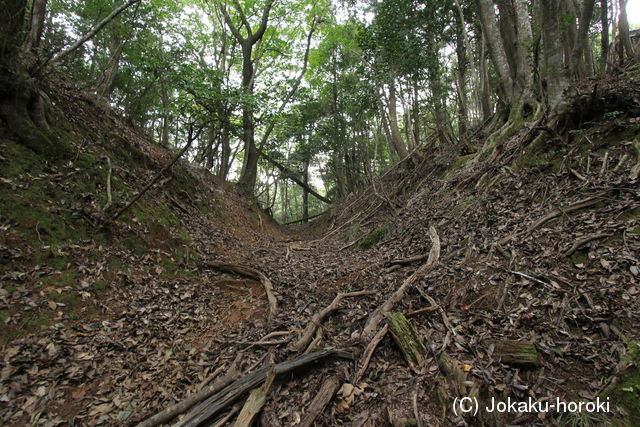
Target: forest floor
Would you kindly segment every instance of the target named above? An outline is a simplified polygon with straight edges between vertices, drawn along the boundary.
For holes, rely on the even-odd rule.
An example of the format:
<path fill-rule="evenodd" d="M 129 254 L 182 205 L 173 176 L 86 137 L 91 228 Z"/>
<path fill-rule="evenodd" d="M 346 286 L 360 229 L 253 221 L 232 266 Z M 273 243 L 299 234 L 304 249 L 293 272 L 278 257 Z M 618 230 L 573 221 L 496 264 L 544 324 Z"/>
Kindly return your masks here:
<path fill-rule="evenodd" d="M 310 367 L 277 377 L 260 418 L 263 425 L 295 425 L 301 420 L 326 377 L 337 376 L 341 389 L 316 420 L 323 425 L 397 425 L 532 424 L 599 425 L 616 420 L 632 425 L 638 421 L 640 394 L 640 195 L 637 172 L 640 149 L 640 86 L 637 78 L 623 77 L 599 84 L 601 103 L 558 129 L 525 129 L 506 142 L 498 156 L 468 167 L 471 156 L 459 158 L 432 150 L 382 178 L 378 186 L 343 200 L 329 216 L 307 225 L 281 227 L 200 172 L 181 166 L 171 183 L 153 189 L 146 202 L 107 232 L 86 229 L 87 236 L 48 244 L 56 229 L 42 229 L 45 221 L 11 216 L 8 206 L 33 208 L 34 202 L 12 198 L 42 184 L 49 197 L 43 212 L 59 214 L 70 206 L 80 213 L 67 221 L 66 234 L 95 219 L 106 199 L 101 184 L 79 192 L 74 176 L 84 176 L 77 162 L 51 167 L 24 166 L 3 174 L 1 318 L 5 325 L 1 358 L 0 421 L 3 425 L 135 424 L 210 384 L 237 360 L 242 373 L 299 355 L 292 348 L 314 314 L 327 307 L 340 292 L 373 291 L 346 299 L 320 323 L 311 348 L 349 348 L 355 360 L 329 358 Z M 417 280 L 392 311 L 406 313 L 427 348 L 422 369 L 411 370 L 389 334 L 381 339 L 362 378 L 354 378 L 366 344 L 358 336 L 371 314 L 421 266 L 432 248 L 431 225 L 440 237 L 438 265 Z M 609 397 L 612 402 L 610 414 L 512 413 L 460 417 L 453 411 L 453 398 L 470 393 L 481 398 L 585 401 Z M 169 154 L 131 136 L 139 144 L 143 166 L 135 170 L 114 166 L 122 195 L 140 186 Z M 221 271 L 217 262 L 253 268 L 271 279 L 278 312 L 269 320 L 270 307 L 262 283 L 254 277 Z M 507 340 L 534 344 L 537 360 L 534 367 L 497 356 Z M 71 125 L 75 130 L 95 126 L 89 112 Z M 132 132 L 114 119 L 110 133 Z M 23 150 L 8 139 L 2 138 L 3 150 Z M 548 132 L 543 142 L 532 143 L 532 132 Z M 191 194 L 183 194 L 196 178 L 199 183 Z M 594 90 L 593 81 L 581 89 L 588 95 Z M 85 160 L 105 164 L 97 156 Z M 104 170 L 95 181 L 105 181 Z"/>

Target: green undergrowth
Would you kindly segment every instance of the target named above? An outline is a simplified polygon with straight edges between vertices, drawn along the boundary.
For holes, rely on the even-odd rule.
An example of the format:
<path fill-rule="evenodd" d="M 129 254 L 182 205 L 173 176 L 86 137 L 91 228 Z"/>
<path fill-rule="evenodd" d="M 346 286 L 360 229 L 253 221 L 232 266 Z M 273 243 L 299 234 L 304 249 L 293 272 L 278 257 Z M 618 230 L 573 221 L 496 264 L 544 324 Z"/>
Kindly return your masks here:
<path fill-rule="evenodd" d="M 640 425 L 640 343 L 624 338 L 628 351 L 619 364 L 622 368 L 616 382 L 605 390 L 604 395 L 610 398 L 612 402 L 625 412 L 625 416 L 622 425 L 635 426 Z"/>
<path fill-rule="evenodd" d="M 378 244 L 384 237 L 388 233 L 390 229 L 389 225 L 386 224 L 376 229 L 361 239 L 358 243 L 358 247 L 362 250 L 366 250 L 371 248 Z"/>

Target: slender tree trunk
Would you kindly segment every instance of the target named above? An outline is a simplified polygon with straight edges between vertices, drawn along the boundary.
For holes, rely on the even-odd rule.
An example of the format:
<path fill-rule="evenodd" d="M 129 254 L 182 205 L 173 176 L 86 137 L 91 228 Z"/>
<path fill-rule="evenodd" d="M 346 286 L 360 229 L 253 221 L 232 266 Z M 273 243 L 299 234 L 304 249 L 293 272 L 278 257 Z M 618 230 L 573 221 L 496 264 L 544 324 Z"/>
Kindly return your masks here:
<path fill-rule="evenodd" d="M 222 124 L 221 137 L 221 154 L 220 167 L 218 176 L 224 183 L 227 179 L 230 167 L 230 157 L 231 153 L 230 136 L 230 130 L 226 121 Z"/>
<path fill-rule="evenodd" d="M 478 57 L 479 65 L 479 84 L 480 86 L 479 91 L 480 107 L 483 121 L 487 121 L 491 117 L 492 113 L 490 98 L 490 86 L 487 63 L 486 56 L 486 43 L 484 34 L 481 34 L 481 39 L 479 43 L 479 53 Z"/>
<path fill-rule="evenodd" d="M 25 39 L 22 47 L 25 52 L 38 50 L 41 41 L 44 25 L 47 7 L 47 0 L 33 0 L 30 13 Z"/>
<path fill-rule="evenodd" d="M 413 123 L 413 128 L 414 146 L 420 146 L 420 114 L 419 101 L 418 80 L 417 75 L 413 80 L 413 102 L 412 111 Z"/>
<path fill-rule="evenodd" d="M 589 30 L 595 2 L 595 0 L 583 0 L 583 6 L 580 18 L 578 31 L 571 55 L 570 62 L 570 72 L 575 76 L 582 78 L 586 77 L 587 71 L 584 67 L 584 61 L 582 61 L 585 51 L 589 49 L 588 42 Z"/>
<path fill-rule="evenodd" d="M 499 81 L 499 90 L 500 96 L 508 105 L 513 97 L 513 88 L 508 60 L 506 54 L 505 48 L 498 30 L 498 25 L 495 14 L 492 0 L 476 0 L 482 32 L 484 34 L 488 47 L 489 53 L 497 73 Z"/>
<path fill-rule="evenodd" d="M 458 130 L 459 138 L 462 144 L 468 151 L 472 150 L 471 144 L 468 132 L 467 88 L 466 85 L 466 71 L 468 67 L 467 52 L 467 45 L 465 23 L 463 13 L 458 1 L 456 0 L 457 13 L 456 18 L 457 23 L 456 30 L 456 43 L 457 67 L 457 76 L 458 110 Z"/>
<path fill-rule="evenodd" d="M 162 77 L 160 82 L 161 88 L 161 94 L 163 111 L 162 114 L 162 122 L 161 145 L 165 147 L 169 147 L 170 118 L 169 108 L 170 102 L 167 86 L 165 81 Z"/>
<path fill-rule="evenodd" d="M 303 208 L 302 219 L 307 223 L 309 216 L 309 193 L 307 188 L 303 187 Z M 303 163 L 303 180 L 306 186 L 310 185 L 309 184 L 309 160 L 305 159 Z"/>
<path fill-rule="evenodd" d="M 600 10 L 601 32 L 601 46 L 600 69 L 601 73 L 606 71 L 609 45 L 609 31 L 608 8 L 608 0 L 600 0 Z"/>
<path fill-rule="evenodd" d="M 394 79 L 392 78 L 389 84 L 389 98 L 388 103 L 389 117 L 389 121 L 391 132 L 391 137 L 394 148 L 400 159 L 404 159 L 408 153 L 403 141 L 398 126 L 396 104 L 396 88 Z"/>
<path fill-rule="evenodd" d="M 625 57 L 634 59 L 634 52 L 633 47 L 631 43 L 626 9 L 627 4 L 627 0 L 619 0 L 619 23 L 618 25 L 620 37 L 620 45 L 621 45 L 619 58 L 621 65 L 624 61 Z"/>
<path fill-rule="evenodd" d="M 559 18 L 560 12 L 557 0 L 540 0 L 542 19 L 542 38 L 544 46 L 545 56 L 545 62 L 547 73 L 547 80 L 548 104 L 551 109 L 556 110 L 562 100 L 564 90 L 569 85 L 564 71 L 563 50 L 560 33 Z"/>
<path fill-rule="evenodd" d="M 121 57 L 125 42 L 118 36 L 114 35 L 112 39 L 111 48 L 111 54 L 105 69 L 100 83 L 98 86 L 96 91 L 99 97 L 108 101 L 112 92 L 113 92 L 115 85 L 114 85 Z"/>

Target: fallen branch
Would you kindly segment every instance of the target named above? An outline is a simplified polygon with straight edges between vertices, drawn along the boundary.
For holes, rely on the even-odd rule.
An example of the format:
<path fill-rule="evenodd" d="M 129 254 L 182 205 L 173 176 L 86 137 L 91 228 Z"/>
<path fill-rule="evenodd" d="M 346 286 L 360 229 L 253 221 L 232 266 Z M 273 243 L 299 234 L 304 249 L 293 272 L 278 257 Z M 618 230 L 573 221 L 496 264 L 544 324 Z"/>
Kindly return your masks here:
<path fill-rule="evenodd" d="M 426 348 L 417 332 L 405 316 L 400 313 L 392 313 L 387 318 L 387 323 L 391 336 L 400 349 L 410 368 L 415 372 L 419 374 L 424 373 L 425 364 L 424 353 L 426 353 Z"/>
<path fill-rule="evenodd" d="M 339 293 L 327 307 L 314 315 L 308 323 L 299 340 L 290 346 L 290 350 L 294 352 L 299 352 L 305 349 L 309 344 L 311 342 L 316 331 L 325 317 L 333 311 L 337 309 L 342 299 L 349 297 L 353 297 L 373 294 L 377 291 L 372 291 L 361 291 L 346 293 Z"/>
<path fill-rule="evenodd" d="M 263 368 L 242 377 L 210 397 L 191 410 L 178 425 L 181 426 L 193 427 L 201 425 L 214 416 L 236 401 L 246 393 L 264 381 L 270 369 L 273 369 L 276 377 L 328 357 L 333 356 L 346 357 L 350 358 L 352 355 L 344 350 L 332 349 L 327 349 L 298 357 L 275 365 L 276 366 Z"/>
<path fill-rule="evenodd" d="M 388 325 L 385 324 L 383 328 L 380 329 L 369 343 L 366 348 L 360 360 L 358 370 L 352 382 L 354 384 L 358 384 L 364 375 L 369 364 L 371 358 L 380 341 L 385 337 L 388 331 Z"/>
<path fill-rule="evenodd" d="M 406 265 L 411 264 L 418 261 L 422 261 L 426 259 L 427 259 L 428 256 L 424 254 L 420 255 L 418 255 L 406 258 L 391 260 L 384 263 L 384 265 Z"/>
<path fill-rule="evenodd" d="M 339 386 L 340 382 L 337 376 L 331 376 L 324 381 L 303 417 L 298 427 L 311 427 L 316 419 L 324 410 L 324 409 L 334 396 Z"/>
<path fill-rule="evenodd" d="M 144 188 L 129 202 L 115 214 L 111 217 L 110 221 L 114 221 L 132 206 L 136 202 L 159 180 L 162 175 L 174 165 L 191 146 L 194 140 L 197 139 L 203 128 L 200 128 L 194 136 L 193 131 L 193 127 L 191 126 L 189 130 L 188 142 L 172 160 L 172 161 L 162 168 Z"/>
<path fill-rule="evenodd" d="M 296 224 L 302 222 L 308 221 L 312 219 L 314 219 L 327 213 L 330 210 L 326 210 L 322 212 L 308 217 L 306 218 L 299 219 L 297 220 L 284 223 L 284 225 L 289 225 Z"/>
<path fill-rule="evenodd" d="M 390 298 L 371 314 L 360 336 L 361 341 L 366 342 L 373 336 L 383 318 L 387 316 L 397 303 L 403 299 L 408 289 L 416 283 L 420 279 L 436 267 L 439 261 L 440 253 L 440 239 L 435 229 L 432 225 L 429 230 L 430 238 L 432 242 L 432 246 L 426 263 L 416 270 L 410 277 L 406 279 L 400 287 L 394 292 Z"/>
<path fill-rule="evenodd" d="M 589 236 L 583 237 L 585 238 L 579 240 L 570 248 L 563 253 L 564 257 L 569 257 L 577 250 L 582 246 L 593 241 L 612 236 L 612 233 L 598 233 Z"/>
<path fill-rule="evenodd" d="M 250 427 L 258 413 L 261 411 L 265 403 L 272 384 L 275 378 L 275 373 L 273 369 L 270 369 L 264 384 L 259 388 L 252 391 L 244 405 L 233 427 Z"/>
<path fill-rule="evenodd" d="M 232 364 L 227 373 L 212 385 L 204 388 L 198 392 L 189 396 L 187 398 L 140 423 L 137 427 L 154 427 L 168 422 L 177 416 L 185 412 L 195 405 L 199 402 L 207 398 L 226 387 L 239 377 L 240 373 L 237 369 L 237 359 Z"/>
<path fill-rule="evenodd" d="M 269 302 L 269 322 L 276 316 L 278 310 L 277 305 L 277 300 L 273 293 L 273 287 L 269 278 L 261 272 L 250 267 L 224 262 L 209 262 L 204 264 L 203 266 L 231 273 L 234 273 L 260 281 L 263 286 Z"/>

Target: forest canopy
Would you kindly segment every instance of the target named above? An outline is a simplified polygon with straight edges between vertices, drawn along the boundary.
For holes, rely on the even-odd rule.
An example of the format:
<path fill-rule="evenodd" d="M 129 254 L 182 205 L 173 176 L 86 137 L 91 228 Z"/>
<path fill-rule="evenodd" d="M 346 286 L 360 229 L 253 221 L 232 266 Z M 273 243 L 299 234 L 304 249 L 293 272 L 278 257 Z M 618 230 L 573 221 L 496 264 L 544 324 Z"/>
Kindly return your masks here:
<path fill-rule="evenodd" d="M 17 134 L 38 134 L 47 141 L 46 98 L 30 77 L 61 71 L 163 146 L 177 149 L 188 144 L 188 158 L 224 181 L 235 181 L 242 192 L 283 222 L 307 218 L 326 209 L 326 204 L 364 187 L 415 150 L 446 150 L 463 155 L 492 147 L 527 122 L 533 122 L 544 114 L 561 116 L 574 82 L 625 64 L 639 54 L 626 14 L 626 0 L 481 0 L 429 1 L 407 0 L 364 1 L 216 0 L 89 1 L 25 0 L 12 2 L 3 12 L 3 64 L 11 77 L 2 82 L 2 92 L 23 94 L 3 103 L 3 117 Z M 484 146 L 477 146 L 478 131 L 490 136 Z"/>

